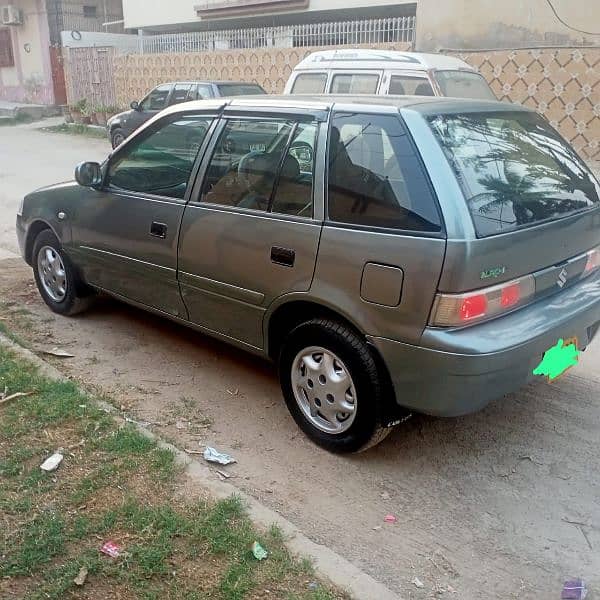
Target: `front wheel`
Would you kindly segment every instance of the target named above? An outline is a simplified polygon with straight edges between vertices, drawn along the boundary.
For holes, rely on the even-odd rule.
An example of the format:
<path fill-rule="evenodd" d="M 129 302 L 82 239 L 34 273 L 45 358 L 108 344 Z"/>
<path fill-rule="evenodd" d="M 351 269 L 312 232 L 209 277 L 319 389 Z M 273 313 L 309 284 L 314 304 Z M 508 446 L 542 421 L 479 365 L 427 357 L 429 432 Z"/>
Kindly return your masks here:
<path fill-rule="evenodd" d="M 74 267 L 64 252 L 60 243 L 52 231 L 48 230 L 42 230 L 35 239 L 33 250 L 33 267 L 35 280 L 40 294 L 45 302 L 53 312 L 63 315 L 70 316 L 81 312 L 87 308 L 91 299 L 91 292 L 80 279 Z"/>
<path fill-rule="evenodd" d="M 365 341 L 349 328 L 337 322 L 325 319 L 315 319 L 302 324 L 295 328 L 286 339 L 281 352 L 279 363 L 280 382 L 288 409 L 299 426 L 311 440 L 330 451 L 342 453 L 362 451 L 377 444 L 387 436 L 391 430 L 380 425 L 380 413 L 382 405 L 382 381 L 376 363 Z"/>
<path fill-rule="evenodd" d="M 118 147 L 125 139 L 126 136 L 124 135 L 123 131 L 119 128 L 115 128 L 111 133 L 111 140 L 112 148 L 114 149 Z"/>

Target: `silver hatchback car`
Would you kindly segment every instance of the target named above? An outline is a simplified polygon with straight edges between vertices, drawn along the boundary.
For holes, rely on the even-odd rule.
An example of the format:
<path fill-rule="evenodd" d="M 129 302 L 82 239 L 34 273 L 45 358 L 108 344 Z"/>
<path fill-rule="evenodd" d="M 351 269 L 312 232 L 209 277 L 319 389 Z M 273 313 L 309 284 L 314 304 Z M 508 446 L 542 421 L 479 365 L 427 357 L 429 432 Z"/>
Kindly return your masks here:
<path fill-rule="evenodd" d="M 489 101 L 409 97 L 291 96 L 202 101 L 176 106 L 159 113 L 103 162 L 79 164 L 73 182 L 52 186 L 25 196 L 16 221 L 22 255 L 32 267 L 42 299 L 58 314 L 73 315 L 100 291 L 227 341 L 277 362 L 284 398 L 295 421 L 312 440 L 331 451 L 354 452 L 373 446 L 413 411 L 448 417 L 468 413 L 536 378 L 555 379 L 578 360 L 600 326 L 600 188 L 589 169 L 544 119 L 528 109 Z"/>

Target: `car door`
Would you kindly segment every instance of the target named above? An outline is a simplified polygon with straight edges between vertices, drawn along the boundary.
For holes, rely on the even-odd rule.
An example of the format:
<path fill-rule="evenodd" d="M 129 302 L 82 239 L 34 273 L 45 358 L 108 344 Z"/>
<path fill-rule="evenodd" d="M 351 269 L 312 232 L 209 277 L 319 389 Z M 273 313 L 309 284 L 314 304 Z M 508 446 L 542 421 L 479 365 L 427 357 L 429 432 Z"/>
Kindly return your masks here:
<path fill-rule="evenodd" d="M 149 92 L 147 96 L 140 102 L 138 110 L 132 110 L 128 116 L 125 128 L 125 135 L 129 135 L 167 106 L 174 85 L 170 83 L 158 86 Z"/>
<path fill-rule="evenodd" d="M 179 282 L 190 320 L 203 328 L 242 342 L 254 348 L 263 348 L 263 317 L 268 306 L 281 295 L 308 290 L 312 281 L 322 221 L 321 209 L 314 210 L 315 197 L 322 207 L 322 166 L 315 171 L 315 157 L 324 152 L 325 127 L 323 114 L 296 114 L 281 116 L 266 116 L 250 111 L 241 116 L 226 112 L 211 148 L 207 151 L 199 180 L 184 213 L 180 237 L 179 266 Z"/>
<path fill-rule="evenodd" d="M 133 301 L 158 309 L 172 315 L 185 318 L 187 314 L 181 299 L 176 278 L 178 232 L 186 200 L 189 194 L 188 183 L 194 172 L 196 160 L 206 141 L 214 122 L 214 113 L 174 113 L 164 117 L 124 144 L 110 157 L 105 167 L 104 183 L 100 190 L 86 189 L 76 207 L 72 220 L 72 251 L 77 257 L 77 264 L 82 265 L 83 276 L 90 284 Z"/>

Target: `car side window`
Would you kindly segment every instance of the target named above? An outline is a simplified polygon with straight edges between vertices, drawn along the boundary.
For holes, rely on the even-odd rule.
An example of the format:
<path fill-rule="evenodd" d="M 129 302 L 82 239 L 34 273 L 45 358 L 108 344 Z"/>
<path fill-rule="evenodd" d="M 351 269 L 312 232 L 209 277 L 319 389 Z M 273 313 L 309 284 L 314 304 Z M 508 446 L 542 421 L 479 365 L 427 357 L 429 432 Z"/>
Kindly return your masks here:
<path fill-rule="evenodd" d="M 434 96 L 434 93 L 430 83 L 426 77 L 421 77 L 398 75 L 392 75 L 389 87 L 388 94 L 407 95 Z"/>
<path fill-rule="evenodd" d="M 294 126 L 293 122 L 280 120 L 230 119 L 226 124 L 218 140 L 203 183 L 201 201 L 209 203 L 268 211 L 280 167 Z"/>
<path fill-rule="evenodd" d="M 299 123 L 296 128 L 281 168 L 270 210 L 275 213 L 287 214 L 312 218 L 313 210 L 313 193 L 315 149 L 317 133 L 317 125 L 313 123 Z"/>
<path fill-rule="evenodd" d="M 173 92 L 171 96 L 169 104 L 173 105 L 185 102 L 190 100 L 189 96 L 192 84 L 188 83 L 186 84 L 176 84 L 174 87 Z"/>
<path fill-rule="evenodd" d="M 159 121 L 135 137 L 119 151 L 112 159 L 108 169 L 106 184 L 111 187 L 129 191 L 145 193 L 183 199 L 195 159 L 213 120 L 201 115 L 172 115 Z"/>
<path fill-rule="evenodd" d="M 398 117 L 394 115 L 337 113 L 333 116 L 330 134 L 328 164 L 328 220 L 342 223 L 426 232 L 440 232 L 441 222 L 434 197 L 418 157 Z"/>
<path fill-rule="evenodd" d="M 332 81 L 331 90 L 331 94 L 376 94 L 380 76 L 376 74 L 347 73 L 335 74 Z"/>
<path fill-rule="evenodd" d="M 212 97 L 212 90 L 210 85 L 204 84 L 198 84 L 197 89 L 196 95 L 196 99 L 200 100 L 203 99 L 208 99 Z"/>
<path fill-rule="evenodd" d="M 165 84 L 157 87 L 151 91 L 141 103 L 140 106 L 142 110 L 151 111 L 160 111 L 166 107 L 167 99 L 171 90 L 171 84 Z"/>
<path fill-rule="evenodd" d="M 324 93 L 328 76 L 327 73 L 300 73 L 294 81 L 291 93 L 296 94 L 320 94 Z"/>

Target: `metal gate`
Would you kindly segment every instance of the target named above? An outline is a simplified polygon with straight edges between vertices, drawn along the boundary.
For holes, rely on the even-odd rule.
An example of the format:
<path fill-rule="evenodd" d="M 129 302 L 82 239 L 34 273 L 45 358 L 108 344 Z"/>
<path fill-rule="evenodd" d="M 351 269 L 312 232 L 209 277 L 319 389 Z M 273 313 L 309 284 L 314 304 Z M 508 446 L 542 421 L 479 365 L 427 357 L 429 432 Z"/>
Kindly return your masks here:
<path fill-rule="evenodd" d="M 90 48 L 63 48 L 67 77 L 67 93 L 69 104 L 75 103 L 83 98 L 87 99 L 89 105 L 97 105 L 110 106 L 116 104 L 113 67 L 113 57 L 116 49 L 112 47 L 92 47 Z"/>

